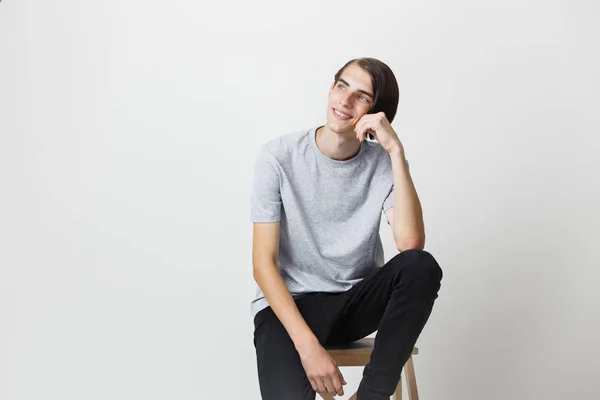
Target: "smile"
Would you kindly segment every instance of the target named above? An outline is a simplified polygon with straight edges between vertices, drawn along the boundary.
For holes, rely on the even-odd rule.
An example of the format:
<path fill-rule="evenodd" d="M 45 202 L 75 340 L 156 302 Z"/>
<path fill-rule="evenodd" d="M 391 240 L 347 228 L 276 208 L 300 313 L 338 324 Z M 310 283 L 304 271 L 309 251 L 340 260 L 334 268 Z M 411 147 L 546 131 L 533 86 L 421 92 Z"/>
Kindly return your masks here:
<path fill-rule="evenodd" d="M 343 120 L 347 120 L 353 117 L 350 117 L 352 116 L 342 113 L 335 109 L 333 109 L 333 114 L 339 119 Z"/>

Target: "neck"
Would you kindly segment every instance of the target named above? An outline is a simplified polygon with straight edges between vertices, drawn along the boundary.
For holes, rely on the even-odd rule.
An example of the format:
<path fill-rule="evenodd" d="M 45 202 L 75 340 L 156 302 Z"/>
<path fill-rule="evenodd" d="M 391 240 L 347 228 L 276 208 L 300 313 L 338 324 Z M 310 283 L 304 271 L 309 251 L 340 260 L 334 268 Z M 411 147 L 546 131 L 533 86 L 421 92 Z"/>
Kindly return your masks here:
<path fill-rule="evenodd" d="M 356 137 L 354 131 L 343 133 L 338 133 L 330 130 L 326 124 L 316 130 L 316 142 L 321 152 L 330 158 L 339 161 L 347 160 L 355 156 L 359 151 L 361 143 Z"/>

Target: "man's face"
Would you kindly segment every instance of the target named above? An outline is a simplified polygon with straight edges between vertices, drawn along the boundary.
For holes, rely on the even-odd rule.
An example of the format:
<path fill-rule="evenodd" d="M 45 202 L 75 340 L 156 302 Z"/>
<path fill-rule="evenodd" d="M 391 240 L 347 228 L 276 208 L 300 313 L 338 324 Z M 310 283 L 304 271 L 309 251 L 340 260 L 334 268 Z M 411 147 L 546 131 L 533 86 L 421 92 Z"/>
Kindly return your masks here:
<path fill-rule="evenodd" d="M 333 83 L 329 91 L 329 96 L 327 118 L 327 124 L 329 129 L 339 134 L 350 133 L 354 133 L 355 126 L 362 116 L 368 113 L 373 104 L 373 90 L 370 76 L 367 72 L 357 65 L 351 63 L 342 73 L 339 80 Z M 340 116 L 336 111 L 346 115 Z"/>

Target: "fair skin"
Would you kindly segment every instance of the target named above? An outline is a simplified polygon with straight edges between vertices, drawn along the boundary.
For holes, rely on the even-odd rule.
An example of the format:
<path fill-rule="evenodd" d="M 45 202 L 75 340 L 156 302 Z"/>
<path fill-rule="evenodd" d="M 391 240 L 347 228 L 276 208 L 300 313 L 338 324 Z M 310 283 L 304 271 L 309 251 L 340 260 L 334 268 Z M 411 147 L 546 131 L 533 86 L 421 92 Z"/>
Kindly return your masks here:
<path fill-rule="evenodd" d="M 327 118 L 327 123 L 316 131 L 317 145 L 324 154 L 333 159 L 344 160 L 352 158 L 357 152 L 369 131 L 389 155 L 392 165 L 394 189 L 394 207 L 389 209 L 385 215 L 391 227 L 394 240 L 399 251 L 416 248 L 424 249 L 425 236 L 421 205 L 405 161 L 403 145 L 383 112 L 372 114 L 368 113 L 373 103 L 373 90 L 370 75 L 357 65 L 349 65 L 343 72 L 338 82 L 334 82 L 329 90 Z M 312 387 L 315 391 L 342 396 L 345 381 L 337 365 L 318 340 L 302 317 L 277 268 L 277 260 L 279 241 L 279 222 L 273 223 L 254 223 L 253 234 L 253 275 L 272 309 L 292 339 Z M 334 109 L 346 115 L 336 116 Z"/>

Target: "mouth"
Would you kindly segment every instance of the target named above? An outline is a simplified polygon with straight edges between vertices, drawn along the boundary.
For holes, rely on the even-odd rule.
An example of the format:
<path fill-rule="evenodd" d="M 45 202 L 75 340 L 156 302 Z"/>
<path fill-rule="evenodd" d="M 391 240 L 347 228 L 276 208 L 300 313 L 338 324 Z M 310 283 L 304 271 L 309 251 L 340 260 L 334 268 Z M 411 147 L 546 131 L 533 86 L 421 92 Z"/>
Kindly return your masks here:
<path fill-rule="evenodd" d="M 339 111 L 334 108 L 332 108 L 334 117 L 339 120 L 345 121 L 349 120 L 353 118 L 352 115 L 347 114 Z"/>

